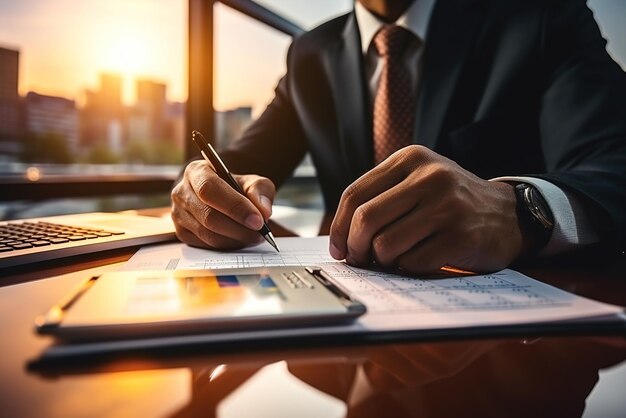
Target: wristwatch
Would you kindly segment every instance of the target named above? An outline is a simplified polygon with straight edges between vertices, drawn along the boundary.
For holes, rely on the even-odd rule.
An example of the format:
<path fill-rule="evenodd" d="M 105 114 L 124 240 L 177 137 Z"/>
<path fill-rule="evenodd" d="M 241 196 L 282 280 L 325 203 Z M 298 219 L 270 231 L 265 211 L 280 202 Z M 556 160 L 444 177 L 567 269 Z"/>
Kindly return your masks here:
<path fill-rule="evenodd" d="M 519 223 L 523 233 L 526 237 L 530 237 L 532 244 L 532 252 L 539 251 L 546 245 L 550 238 L 554 224 L 554 217 L 549 207 L 540 192 L 533 186 L 527 183 L 519 183 L 515 187 L 517 202 L 517 212 Z"/>

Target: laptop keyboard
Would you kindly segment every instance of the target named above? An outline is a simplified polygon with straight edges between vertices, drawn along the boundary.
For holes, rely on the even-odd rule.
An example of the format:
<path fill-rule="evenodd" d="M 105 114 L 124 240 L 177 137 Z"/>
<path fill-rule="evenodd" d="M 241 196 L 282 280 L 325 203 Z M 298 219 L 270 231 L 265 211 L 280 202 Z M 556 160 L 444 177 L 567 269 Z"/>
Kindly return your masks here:
<path fill-rule="evenodd" d="M 125 232 L 111 231 L 81 227 L 76 227 L 46 222 L 17 222 L 0 225 L 0 252 L 7 252 L 17 250 L 61 244 L 70 242 L 95 239 L 117 235 L 121 235 Z"/>

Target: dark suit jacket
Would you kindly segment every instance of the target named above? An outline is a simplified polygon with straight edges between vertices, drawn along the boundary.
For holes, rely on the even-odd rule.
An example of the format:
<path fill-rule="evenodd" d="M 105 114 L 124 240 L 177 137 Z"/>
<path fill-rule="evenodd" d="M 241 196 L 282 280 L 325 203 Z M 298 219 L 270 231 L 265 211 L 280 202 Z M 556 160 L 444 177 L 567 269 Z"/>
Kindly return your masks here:
<path fill-rule="evenodd" d="M 613 250 L 623 249 L 626 235 L 626 75 L 608 55 L 596 22 L 583 0 L 439 0 L 433 10 L 424 50 L 414 140 L 454 160 L 463 167 L 486 179 L 504 175 L 530 175 L 546 179 L 580 198 L 598 223 L 605 243 Z M 345 187 L 373 167 L 372 124 L 358 29 L 354 13 L 330 21 L 294 40 L 287 55 L 288 70 L 277 86 L 274 99 L 262 115 L 223 156 L 234 173 L 255 173 L 269 177 L 278 185 L 289 177 L 306 152 L 310 152 L 316 167 L 327 209 L 334 210 Z"/>

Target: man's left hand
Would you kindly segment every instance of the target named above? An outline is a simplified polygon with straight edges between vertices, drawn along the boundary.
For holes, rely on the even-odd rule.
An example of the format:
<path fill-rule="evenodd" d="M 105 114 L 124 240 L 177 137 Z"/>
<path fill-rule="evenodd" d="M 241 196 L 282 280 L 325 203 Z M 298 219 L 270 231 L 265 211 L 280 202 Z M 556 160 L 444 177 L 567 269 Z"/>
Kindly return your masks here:
<path fill-rule="evenodd" d="M 365 266 L 375 262 L 381 266 L 397 268 L 414 273 L 433 273 L 445 265 L 472 271 L 495 271 L 506 267 L 522 254 L 523 239 L 518 222 L 514 187 L 507 183 L 486 181 L 465 170 L 454 162 L 422 146 L 411 145 L 396 152 L 376 167 L 359 178 L 344 191 L 330 230 L 330 253 L 336 259 L 345 259 L 350 265 Z"/>

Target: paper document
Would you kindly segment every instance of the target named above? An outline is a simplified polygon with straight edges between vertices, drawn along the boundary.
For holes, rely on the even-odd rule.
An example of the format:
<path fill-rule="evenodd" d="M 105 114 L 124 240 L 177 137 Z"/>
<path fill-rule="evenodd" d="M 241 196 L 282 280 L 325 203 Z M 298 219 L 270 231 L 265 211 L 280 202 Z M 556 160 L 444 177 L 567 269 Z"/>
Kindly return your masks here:
<path fill-rule="evenodd" d="M 367 306 L 368 312 L 351 328 L 372 331 L 386 331 L 468 327 L 563 321 L 605 316 L 616 316 L 622 312 L 623 308 L 586 299 L 537 281 L 510 269 L 491 274 L 448 278 L 427 279 L 413 278 L 356 268 L 335 260 L 328 254 L 328 236 L 309 238 L 278 238 L 277 242 L 282 251 L 278 253 L 267 243 L 242 250 L 224 253 L 194 248 L 179 243 L 145 247 L 141 249 L 123 266 L 122 270 L 157 270 L 210 269 L 294 265 L 318 265 L 323 268 L 341 285 Z"/>

